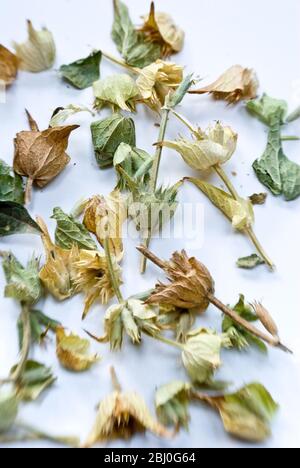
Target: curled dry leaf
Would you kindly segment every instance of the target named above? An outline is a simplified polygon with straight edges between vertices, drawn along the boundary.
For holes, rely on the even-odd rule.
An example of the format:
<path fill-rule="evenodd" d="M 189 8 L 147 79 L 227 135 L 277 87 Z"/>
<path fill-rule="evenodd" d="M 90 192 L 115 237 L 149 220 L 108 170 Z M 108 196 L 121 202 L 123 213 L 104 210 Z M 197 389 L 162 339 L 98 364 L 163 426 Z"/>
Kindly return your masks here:
<path fill-rule="evenodd" d="M 62 301 L 70 297 L 75 294 L 75 271 L 74 264 L 79 256 L 79 248 L 74 244 L 70 250 L 66 250 L 54 244 L 51 239 L 47 227 L 41 218 L 38 218 L 38 223 L 43 233 L 42 238 L 46 254 L 46 262 L 40 271 L 39 276 L 42 282 L 46 288 L 57 300 Z"/>
<path fill-rule="evenodd" d="M 95 251 L 80 250 L 78 259 L 74 264 L 76 275 L 75 283 L 77 292 L 84 292 L 86 296 L 85 301 L 85 306 L 83 314 L 83 318 L 85 318 L 91 307 L 96 301 L 100 301 L 101 304 L 107 304 L 109 300 L 113 298 L 115 294 L 109 273 L 107 260 L 105 254 Z M 115 276 L 119 284 L 122 284 L 121 275 L 121 269 L 115 259 L 113 257 L 113 265 Z"/>
<path fill-rule="evenodd" d="M 49 126 L 52 127 L 59 127 L 63 125 L 67 119 L 68 119 L 72 116 L 78 113 L 85 112 L 87 112 L 93 115 L 93 113 L 89 108 L 85 106 L 77 105 L 70 104 L 64 108 L 58 108 L 54 113 L 50 121 Z"/>
<path fill-rule="evenodd" d="M 104 399 L 100 404 L 96 420 L 94 426 L 85 443 L 85 447 L 90 447 L 98 443 L 111 441 L 117 439 L 128 439 L 137 433 L 142 433 L 149 431 L 159 437 L 171 437 L 169 431 L 157 421 L 153 417 L 149 411 L 143 399 L 136 392 L 126 392 L 116 391 Z"/>
<path fill-rule="evenodd" d="M 219 411 L 221 417 L 226 431 L 233 436 L 239 439 L 254 442 L 264 442 L 271 434 L 270 427 L 270 423 L 278 410 L 278 406 L 264 386 L 258 383 L 253 383 L 244 387 L 236 393 L 215 398 L 209 397 L 200 397 L 201 400 L 206 402 Z"/>
<path fill-rule="evenodd" d="M 16 173 L 22 176 L 28 177 L 26 196 L 28 202 L 30 200 L 31 192 L 31 188 L 34 182 L 40 188 L 44 187 L 60 174 L 70 161 L 70 157 L 65 152 L 67 148 L 70 133 L 80 127 L 78 125 L 50 128 L 40 132 L 36 123 L 28 113 L 29 121 L 32 131 L 23 131 L 17 134 L 15 140 L 14 169 Z"/>
<path fill-rule="evenodd" d="M 62 327 L 58 327 L 56 334 L 56 353 L 59 360 L 62 366 L 67 369 L 71 371 L 78 372 L 82 372 L 87 370 L 91 368 L 93 364 L 99 361 L 99 357 L 96 355 L 89 355 L 88 353 L 90 346 L 89 341 L 85 339 L 81 339 L 78 335 L 72 334 L 67 335 L 65 331 Z"/>
<path fill-rule="evenodd" d="M 224 164 L 230 159 L 236 150 L 238 135 L 229 127 L 225 127 L 218 121 L 215 126 L 208 128 L 207 132 L 203 132 L 200 130 L 194 133 L 195 139 L 189 140 L 181 138 L 177 141 L 164 141 L 162 145 L 175 150 L 180 153 L 186 163 L 194 169 L 201 171 L 205 171 L 218 164 Z"/>
<path fill-rule="evenodd" d="M 48 29 L 44 28 L 40 31 L 35 30 L 31 22 L 32 21 L 27 21 L 28 31 L 28 40 L 22 44 L 14 43 L 14 47 L 16 51 L 16 54 L 20 62 L 20 68 L 27 71 L 35 73 L 50 69 L 54 64 L 56 53 L 56 48 L 52 34 Z"/>
<path fill-rule="evenodd" d="M 178 428 L 182 426 L 187 429 L 190 417 L 188 410 L 188 406 L 190 399 L 191 384 L 179 381 L 174 381 L 158 388 L 155 397 L 155 402 L 157 415 L 160 422 L 165 425 L 173 425 Z"/>
<path fill-rule="evenodd" d="M 208 93 L 212 94 L 215 99 L 219 99 L 227 101 L 231 104 L 234 104 L 242 100 L 247 100 L 255 98 L 257 95 L 259 84 L 257 76 L 254 70 L 243 67 L 239 65 L 235 65 L 229 69 L 216 81 L 210 85 L 198 90 L 189 91 L 192 94 L 203 94 Z"/>
<path fill-rule="evenodd" d="M 265 262 L 260 256 L 256 254 L 249 255 L 251 256 L 240 258 L 238 259 L 237 264 L 238 268 L 251 270 L 257 267 L 265 264 Z"/>
<path fill-rule="evenodd" d="M 174 63 L 157 60 L 157 61 L 142 69 L 136 82 L 140 92 L 143 102 L 155 111 L 159 111 L 165 103 L 165 100 L 170 90 L 175 89 L 179 86 L 183 79 L 183 67 Z"/>
<path fill-rule="evenodd" d="M 19 61 L 17 57 L 11 52 L 7 48 L 0 44 L 0 83 L 6 85 L 11 85 L 15 80 L 17 76 L 18 71 Z"/>
<path fill-rule="evenodd" d="M 119 190 L 114 190 L 108 197 L 97 196 L 93 197 L 86 206 L 83 223 L 90 232 L 96 235 L 99 242 L 104 248 L 104 239 L 108 236 L 109 240 L 110 251 L 117 261 L 121 261 L 123 257 L 122 227 L 127 217 L 127 211 L 125 202 Z"/>
<path fill-rule="evenodd" d="M 144 33 L 146 37 L 150 42 L 159 44 L 161 46 L 162 56 L 167 57 L 174 53 L 180 52 L 183 48 L 185 35 L 184 31 L 175 24 L 173 18 L 168 14 L 161 12 L 156 12 L 154 2 L 151 2 L 151 9 L 149 15 L 144 16 L 144 24 L 140 30 Z"/>
<path fill-rule="evenodd" d="M 200 312 L 204 312 L 208 308 L 209 304 L 208 295 L 214 293 L 214 282 L 207 268 L 195 258 L 188 258 L 187 253 L 183 251 L 174 253 L 171 260 L 165 263 L 164 269 L 171 283 L 167 285 L 159 283 L 154 292 L 146 302 L 149 304 L 165 304 L 174 306 L 185 309 L 197 308 Z"/>
<path fill-rule="evenodd" d="M 139 95 L 139 90 L 134 80 L 129 75 L 123 74 L 113 75 L 104 79 L 94 82 L 93 87 L 95 99 L 95 107 L 100 110 L 104 107 L 111 107 L 114 112 L 117 111 L 122 110 L 130 112 L 134 112 L 136 107 L 136 102 Z"/>
<path fill-rule="evenodd" d="M 201 190 L 218 209 L 222 211 L 225 216 L 231 221 L 234 228 L 239 231 L 244 231 L 251 227 L 254 223 L 254 219 L 255 217 L 252 202 L 248 199 L 239 198 L 237 201 L 233 196 L 222 190 L 198 179 L 190 178 L 188 180 Z"/>

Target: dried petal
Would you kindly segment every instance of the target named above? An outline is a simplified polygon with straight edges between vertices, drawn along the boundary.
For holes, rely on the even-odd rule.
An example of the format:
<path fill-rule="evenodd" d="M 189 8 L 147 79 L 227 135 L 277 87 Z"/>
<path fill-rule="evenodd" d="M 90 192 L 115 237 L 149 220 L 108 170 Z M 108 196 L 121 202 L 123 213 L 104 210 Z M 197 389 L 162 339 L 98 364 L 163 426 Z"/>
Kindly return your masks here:
<path fill-rule="evenodd" d="M 229 69 L 215 82 L 210 85 L 198 90 L 191 91 L 190 94 L 203 94 L 208 93 L 212 94 L 215 99 L 221 99 L 227 101 L 231 104 L 234 104 L 242 100 L 247 100 L 255 98 L 257 95 L 259 84 L 257 76 L 254 70 L 245 68 L 239 65 L 235 65 Z"/>
<path fill-rule="evenodd" d="M 74 334 L 67 335 L 62 327 L 58 327 L 56 334 L 56 353 L 59 360 L 62 366 L 67 369 L 76 372 L 82 372 L 87 370 L 91 368 L 93 364 L 99 361 L 99 357 L 96 355 L 89 355 L 88 353 L 90 346 L 89 340 L 82 339 L 78 336 Z"/>
<path fill-rule="evenodd" d="M 4 83 L 4 85 L 11 85 L 15 80 L 17 76 L 18 71 L 19 61 L 15 55 L 2 45 L 0 45 L 0 82 Z"/>
<path fill-rule="evenodd" d="M 20 62 L 20 68 L 27 71 L 35 73 L 50 69 L 54 64 L 56 53 L 56 49 L 52 33 L 44 27 L 41 31 L 34 30 L 31 21 L 27 21 L 28 31 L 28 40 L 22 44 L 14 43 L 16 54 Z"/>
<path fill-rule="evenodd" d="M 86 447 L 90 447 L 98 443 L 114 440 L 120 438 L 125 439 L 129 439 L 136 433 L 148 431 L 160 437 L 171 437 L 170 433 L 152 417 L 143 399 L 137 394 L 133 392 L 123 393 L 115 392 L 104 399 L 100 404 L 95 424 L 85 444 Z"/>
<path fill-rule="evenodd" d="M 183 49 L 185 34 L 174 22 L 173 18 L 168 14 L 161 12 L 156 12 L 155 9 L 154 2 L 152 2 L 151 7 L 150 14 L 144 17 L 145 22 L 141 30 L 146 36 L 149 41 L 161 45 L 163 57 L 167 57 L 173 53 L 179 52 Z"/>
<path fill-rule="evenodd" d="M 155 291 L 146 302 L 149 304 L 162 304 L 173 305 L 180 308 L 186 309 L 197 308 L 200 312 L 204 312 L 208 308 L 209 304 L 208 296 L 214 292 L 214 282 L 207 268 L 196 259 L 188 257 L 185 251 L 180 252 L 175 252 L 170 261 L 166 263 L 165 271 L 171 282 L 169 285 L 157 284 Z"/>

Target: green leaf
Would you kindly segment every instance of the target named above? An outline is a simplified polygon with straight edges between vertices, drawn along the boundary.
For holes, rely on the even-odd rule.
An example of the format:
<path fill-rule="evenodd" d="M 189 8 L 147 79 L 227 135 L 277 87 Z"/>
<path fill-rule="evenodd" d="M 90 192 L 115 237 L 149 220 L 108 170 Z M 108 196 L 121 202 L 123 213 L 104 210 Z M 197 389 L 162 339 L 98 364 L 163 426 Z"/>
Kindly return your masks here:
<path fill-rule="evenodd" d="M 13 172 L 13 171 L 4 161 L 0 160 L 0 201 L 5 201 L 14 202 L 20 204 L 24 204 L 24 194 L 22 178 Z"/>
<path fill-rule="evenodd" d="M 193 74 L 188 74 L 184 79 L 180 85 L 174 93 L 169 95 L 167 98 L 166 102 L 166 106 L 174 109 L 176 107 L 180 104 L 191 87 L 194 83 L 193 76 Z"/>
<path fill-rule="evenodd" d="M 222 330 L 227 336 L 230 340 L 231 346 L 240 350 L 244 349 L 252 345 L 256 346 L 261 351 L 265 353 L 267 352 L 267 347 L 264 342 L 247 331 L 242 327 L 236 324 L 232 319 L 228 317 L 224 317 L 222 325 Z M 244 295 L 240 295 L 239 301 L 232 309 L 242 318 L 252 323 L 257 321 L 258 319 L 257 315 L 253 312 L 253 308 L 245 303 L 245 299 Z"/>
<path fill-rule="evenodd" d="M 114 155 L 120 144 L 125 143 L 132 147 L 136 147 L 136 137 L 134 121 L 130 118 L 126 118 L 120 114 L 113 114 L 111 117 L 92 123 L 91 128 L 93 142 L 97 163 L 101 169 L 111 166 L 113 162 Z"/>
<path fill-rule="evenodd" d="M 254 221 L 254 214 L 253 207 L 250 201 L 240 198 L 239 201 L 235 200 L 231 195 L 224 191 L 198 179 L 192 178 L 188 178 L 188 180 L 201 190 L 219 210 L 221 210 L 226 217 L 231 221 L 234 228 L 240 231 L 243 231 L 253 225 Z"/>
<path fill-rule="evenodd" d="M 26 362 L 26 365 L 20 381 L 18 382 L 17 389 L 17 394 L 20 399 L 26 401 L 33 401 L 37 400 L 42 393 L 55 382 L 56 378 L 52 375 L 52 370 L 44 365 L 32 360 Z M 14 366 L 11 370 L 11 374 L 13 374 L 17 366 Z"/>
<path fill-rule="evenodd" d="M 162 386 L 157 389 L 155 399 L 156 409 L 158 418 L 163 425 L 174 425 L 177 429 L 181 426 L 187 429 L 188 428 L 189 418 L 188 406 L 190 401 L 190 395 L 191 385 L 187 383 L 178 381 L 174 381 Z"/>
<path fill-rule="evenodd" d="M 40 343 L 43 336 L 47 330 L 51 330 L 51 331 L 55 332 L 57 327 L 61 326 L 60 322 L 54 320 L 50 318 L 38 310 L 31 310 L 30 313 L 31 333 L 31 337 L 32 343 Z M 19 341 L 19 346 L 21 350 L 23 341 L 23 322 L 19 319 L 18 323 Z"/>
<path fill-rule="evenodd" d="M 56 244 L 60 247 L 64 249 L 69 250 L 75 245 L 77 245 L 79 249 L 92 250 L 97 250 L 97 246 L 87 229 L 81 223 L 76 221 L 72 216 L 66 214 L 59 208 L 54 208 L 52 218 L 57 221 L 57 226 L 56 230 L 55 237 Z"/>
<path fill-rule="evenodd" d="M 154 161 L 154 157 L 150 155 L 146 152 L 140 149 L 131 146 L 125 143 L 121 143 L 118 148 L 114 156 L 113 163 L 117 170 L 120 166 L 128 176 L 136 182 L 141 184 L 145 184 L 149 181 L 150 175 L 150 171 Z M 123 174 L 119 172 L 119 178 L 118 187 L 120 190 L 124 190 L 129 186 Z"/>
<path fill-rule="evenodd" d="M 259 118 L 261 121 L 269 126 L 273 126 L 273 121 L 274 115 L 279 116 L 280 124 L 284 123 L 286 115 L 288 111 L 288 106 L 286 101 L 276 99 L 269 97 L 266 93 L 261 98 L 249 101 L 247 104 L 247 108 L 249 112 Z"/>
<path fill-rule="evenodd" d="M 18 412 L 19 400 L 14 392 L 7 393 L 7 391 L 1 390 L 0 395 L 0 434 L 9 431 L 13 425 L 16 419 Z"/>
<path fill-rule="evenodd" d="M 38 301 L 42 294 L 42 286 L 39 277 L 39 259 L 33 258 L 30 260 L 25 269 L 12 253 L 2 253 L 3 259 L 2 264 L 7 284 L 5 288 L 5 297 L 13 298 L 21 302 L 25 302 L 32 305 Z"/>
<path fill-rule="evenodd" d="M 139 95 L 139 90 L 133 78 L 126 74 L 116 74 L 101 80 L 94 82 L 93 87 L 95 99 L 95 107 L 100 110 L 105 107 L 110 107 L 115 112 L 122 110 L 130 112 L 135 112 L 136 102 Z"/>
<path fill-rule="evenodd" d="M 270 422 L 278 410 L 278 406 L 275 402 L 270 394 L 265 387 L 258 383 L 254 383 L 246 386 L 234 394 L 225 396 L 222 398 L 211 399 L 211 403 L 215 403 L 220 412 L 224 425 L 226 431 L 232 435 L 244 440 L 255 442 L 261 442 L 267 439 L 271 435 L 270 426 Z"/>
<path fill-rule="evenodd" d="M 237 264 L 238 267 L 242 269 L 253 269 L 257 267 L 258 266 L 265 264 L 264 260 L 259 256 L 256 254 L 254 254 L 247 257 L 245 257 L 238 259 Z"/>
<path fill-rule="evenodd" d="M 95 51 L 87 57 L 83 59 L 78 60 L 68 65 L 62 65 L 60 68 L 60 72 L 64 78 L 69 82 L 75 87 L 79 89 L 85 89 L 91 86 L 95 81 L 99 80 L 100 75 L 100 71 L 99 69 L 102 57 L 101 51 Z"/>
<path fill-rule="evenodd" d="M 0 237 L 12 235 L 20 233 L 33 234 L 41 234 L 41 230 L 37 224 L 30 216 L 27 210 L 20 204 L 14 202 L 4 201 L 0 201 Z"/>
<path fill-rule="evenodd" d="M 122 2 L 118 0 L 114 0 L 114 20 L 112 32 L 112 37 L 120 53 L 127 64 L 134 67 L 143 68 L 154 62 L 161 57 L 161 49 L 159 45 L 149 43 L 151 42 L 145 40 L 145 35 L 136 31 L 134 26 L 130 18 L 127 6 Z"/>
<path fill-rule="evenodd" d="M 291 161 L 284 155 L 281 138 L 281 111 L 280 110 L 271 115 L 270 122 L 270 128 L 267 147 L 262 157 L 254 162 L 253 167 L 260 182 L 270 189 L 273 194 L 277 196 L 283 194 L 288 202 L 300 197 L 300 166 L 294 162 Z"/>

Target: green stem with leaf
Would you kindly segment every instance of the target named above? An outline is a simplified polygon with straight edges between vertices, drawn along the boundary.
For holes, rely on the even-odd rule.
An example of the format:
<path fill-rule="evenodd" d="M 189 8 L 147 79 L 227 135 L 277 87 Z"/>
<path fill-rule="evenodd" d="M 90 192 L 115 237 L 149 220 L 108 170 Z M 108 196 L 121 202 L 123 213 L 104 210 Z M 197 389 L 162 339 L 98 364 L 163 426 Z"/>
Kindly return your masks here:
<path fill-rule="evenodd" d="M 102 56 L 109 60 L 110 61 L 124 68 L 133 73 L 138 75 L 140 74 L 140 70 L 127 64 L 126 62 L 122 60 L 117 58 L 110 54 L 105 52 L 102 52 Z"/>
<path fill-rule="evenodd" d="M 247 235 L 254 245 L 256 249 L 265 262 L 270 268 L 272 271 L 275 267 L 273 262 L 267 254 L 262 245 L 258 239 L 252 227 L 251 227 L 244 230 L 244 233 Z M 213 166 L 213 169 L 217 174 L 223 182 L 227 188 L 229 192 L 236 201 L 239 201 L 241 198 L 238 193 L 234 186 L 221 166 L 218 164 Z M 172 109 L 172 113 L 192 132 L 193 136 L 194 134 L 197 138 L 197 129 L 191 124 L 181 115 Z"/>

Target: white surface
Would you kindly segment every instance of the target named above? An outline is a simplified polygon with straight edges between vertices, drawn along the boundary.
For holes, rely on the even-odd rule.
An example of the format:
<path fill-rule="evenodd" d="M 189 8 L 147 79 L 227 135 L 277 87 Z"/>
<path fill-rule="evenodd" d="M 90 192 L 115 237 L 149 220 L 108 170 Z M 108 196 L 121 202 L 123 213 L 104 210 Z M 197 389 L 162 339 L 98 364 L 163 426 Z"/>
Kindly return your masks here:
<path fill-rule="evenodd" d="M 286 204 L 281 198 L 268 197 L 267 205 L 256 209 L 256 231 L 277 263 L 277 272 L 272 274 L 262 267 L 253 272 L 244 272 L 235 268 L 235 259 L 253 252 L 252 246 L 243 236 L 233 233 L 229 223 L 194 188 L 186 186 L 179 195 L 182 202 L 204 203 L 205 226 L 198 226 L 200 232 L 204 228 L 204 243 L 200 239 L 192 244 L 185 239 L 153 241 L 152 249 L 165 258 L 176 249 L 186 247 L 209 267 L 216 281 L 217 295 L 226 303 L 233 303 L 242 291 L 250 302 L 254 299 L 263 300 L 278 322 L 283 340 L 295 350 L 294 358 L 272 349 L 266 357 L 253 350 L 246 353 L 223 352 L 224 365 L 217 377 L 233 381 L 237 386 L 253 381 L 259 381 L 266 385 L 282 407 L 273 425 L 273 437 L 263 447 L 300 447 L 299 410 L 299 325 L 299 268 L 300 260 L 299 237 L 299 216 L 300 200 Z M 248 3 L 237 0 L 196 0 L 176 1 L 157 1 L 158 7 L 173 14 L 187 34 L 184 52 L 173 58 L 208 81 L 213 80 L 228 67 L 236 63 L 255 68 L 260 79 L 261 89 L 276 97 L 287 99 L 292 108 L 298 104 L 300 79 L 299 56 L 299 21 L 300 5 L 298 0 L 253 1 Z M 74 375 L 61 369 L 56 359 L 54 343 L 49 343 L 46 351 L 36 348 L 32 356 L 53 367 L 58 383 L 37 402 L 22 406 L 20 416 L 25 420 L 55 433 L 79 434 L 84 440 L 94 420 L 96 404 L 111 390 L 108 368 L 114 364 L 124 388 L 138 390 L 153 410 L 154 388 L 175 378 L 186 378 L 176 351 L 145 338 L 142 347 L 136 348 L 126 341 L 122 353 L 110 354 L 108 346 L 92 343 L 92 348 L 103 356 L 103 361 L 86 374 Z M 36 27 L 46 25 L 53 32 L 57 45 L 56 67 L 87 55 L 93 47 L 116 52 L 110 37 L 112 10 L 110 0 L 63 0 L 39 1 L 1 0 L 0 42 L 9 47 L 12 40 L 22 41 L 25 37 L 25 19 L 30 18 Z M 13 138 L 16 132 L 27 128 L 24 109 L 28 108 L 42 128 L 46 128 L 53 108 L 73 103 L 92 104 L 92 90 L 80 92 L 62 82 L 54 70 L 36 75 L 22 73 L 8 92 L 6 105 L 0 105 L 0 156 L 11 164 L 13 156 Z M 89 129 L 90 116 L 83 115 L 72 119 L 82 127 L 71 135 L 69 149 L 73 161 L 65 172 L 44 190 L 34 192 L 30 213 L 42 215 L 53 233 L 55 225 L 50 218 L 53 207 L 58 206 L 69 212 L 77 200 L 98 193 L 107 194 L 114 188 L 115 178 L 113 171 L 100 172 L 95 162 Z M 225 170 L 237 172 L 236 185 L 245 196 L 264 189 L 253 175 L 251 164 L 265 150 L 266 132 L 262 124 L 248 116 L 243 107 L 227 108 L 223 102 L 215 103 L 208 97 L 189 96 L 180 110 L 192 121 L 204 127 L 218 118 L 239 132 L 238 150 Z M 198 406 L 191 409 L 190 434 L 183 432 L 172 441 L 159 440 L 151 435 L 139 436 L 128 442 L 119 441 L 113 446 L 128 447 L 249 447 L 227 436 L 218 417 L 208 408 Z M 0 375 L 4 377 L 17 359 L 16 321 L 19 313 L 16 303 L 0 296 Z M 124 294 L 129 295 L 152 287 L 160 272 L 150 265 L 146 277 L 139 276 L 135 240 L 127 240 L 124 270 Z M 61 321 L 74 332 L 83 333 L 81 318 L 83 297 L 79 296 L 67 302 L 58 304 L 50 297 L 40 306 L 45 313 Z M 139 146 L 151 152 L 157 137 L 156 118 L 141 108 L 135 117 Z M 34 251 L 43 252 L 39 238 L 23 236 L 0 239 L 0 250 L 11 249 L 24 263 Z M 159 178 L 167 185 L 192 172 L 174 152 L 164 151 Z M 104 309 L 97 305 L 91 312 L 83 327 L 101 335 Z M 128 4 L 137 23 L 141 14 L 147 11 L 149 2 L 145 0 L 128 0 Z M 220 327 L 220 314 L 211 306 L 206 315 L 198 321 L 200 325 Z M 285 143 L 288 156 L 299 161 L 299 142 Z M 185 130 L 174 120 L 169 124 L 168 136 L 172 138 Z M 117 68 L 102 60 L 102 76 L 120 72 Z M 290 126 L 289 134 L 300 134 L 299 122 Z M 2 291 L 5 279 L 0 271 L 0 285 Z M 48 448 L 47 442 L 33 445 Z"/>

